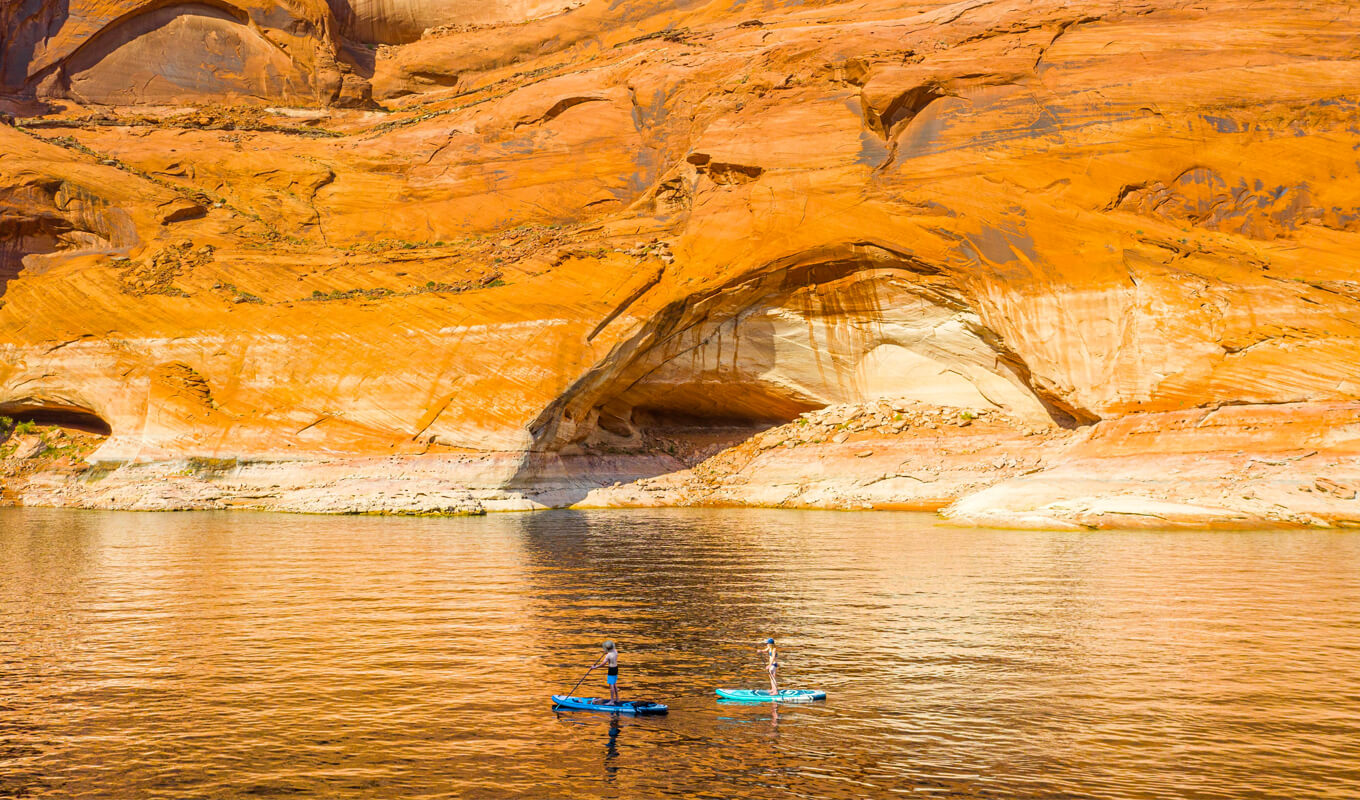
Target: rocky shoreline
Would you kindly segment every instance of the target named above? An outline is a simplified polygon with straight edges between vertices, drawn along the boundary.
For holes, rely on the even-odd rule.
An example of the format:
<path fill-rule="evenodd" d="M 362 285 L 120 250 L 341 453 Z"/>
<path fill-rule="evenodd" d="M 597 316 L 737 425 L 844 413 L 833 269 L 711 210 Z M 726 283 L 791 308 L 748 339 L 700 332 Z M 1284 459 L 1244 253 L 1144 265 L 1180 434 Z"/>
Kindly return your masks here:
<path fill-rule="evenodd" d="M 1360 403 L 1235 406 L 1125 417 L 1072 430 L 1038 427 L 993 410 L 948 408 L 884 401 L 815 410 L 692 463 L 666 452 L 498 453 L 284 460 L 196 459 L 120 464 L 82 462 L 98 440 L 51 429 L 12 438 L 2 447 L 5 504 L 144 511 L 235 509 L 328 514 L 463 515 L 562 508 L 754 507 L 847 510 L 926 510 L 962 526 L 1040 529 L 1360 527 Z"/>

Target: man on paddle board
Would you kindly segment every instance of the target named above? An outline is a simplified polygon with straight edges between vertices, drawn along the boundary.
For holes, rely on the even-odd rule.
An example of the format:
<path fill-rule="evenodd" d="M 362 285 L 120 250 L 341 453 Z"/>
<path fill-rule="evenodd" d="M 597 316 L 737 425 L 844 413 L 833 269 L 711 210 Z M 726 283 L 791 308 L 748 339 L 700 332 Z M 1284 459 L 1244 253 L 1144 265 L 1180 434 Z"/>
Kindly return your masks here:
<path fill-rule="evenodd" d="M 778 660 L 775 642 L 774 638 L 767 638 L 765 645 L 757 652 L 768 655 L 767 665 L 766 668 L 770 678 L 771 693 L 778 695 L 777 684 L 777 676 Z"/>
<path fill-rule="evenodd" d="M 608 666 L 607 675 L 607 681 L 610 691 L 610 703 L 618 705 L 619 699 L 617 684 L 618 668 L 618 652 L 613 640 L 608 640 L 603 643 L 602 647 L 605 652 L 591 669 L 604 665 Z"/>

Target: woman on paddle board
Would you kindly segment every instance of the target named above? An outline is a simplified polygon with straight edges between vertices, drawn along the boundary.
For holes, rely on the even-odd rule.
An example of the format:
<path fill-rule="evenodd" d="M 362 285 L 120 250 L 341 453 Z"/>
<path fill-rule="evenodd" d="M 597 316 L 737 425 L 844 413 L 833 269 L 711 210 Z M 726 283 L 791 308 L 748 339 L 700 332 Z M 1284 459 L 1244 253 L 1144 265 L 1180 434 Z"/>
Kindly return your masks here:
<path fill-rule="evenodd" d="M 777 683 L 777 677 L 778 659 L 775 641 L 773 638 L 766 638 L 765 645 L 757 652 L 768 655 L 767 665 L 766 668 L 770 678 L 771 693 L 776 695 L 778 694 Z"/>
<path fill-rule="evenodd" d="M 600 659 L 591 669 L 595 669 L 602 665 L 607 665 L 607 681 L 610 691 L 610 703 L 618 705 L 619 699 L 617 684 L 618 668 L 618 652 L 613 640 L 606 640 L 602 646 L 604 653 Z"/>

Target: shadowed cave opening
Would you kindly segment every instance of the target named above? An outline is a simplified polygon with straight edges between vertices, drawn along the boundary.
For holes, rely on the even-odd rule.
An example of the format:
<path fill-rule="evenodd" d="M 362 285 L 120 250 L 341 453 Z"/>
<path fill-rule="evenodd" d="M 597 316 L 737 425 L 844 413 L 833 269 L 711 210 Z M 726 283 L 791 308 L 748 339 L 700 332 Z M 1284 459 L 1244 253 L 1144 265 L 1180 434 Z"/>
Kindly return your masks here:
<path fill-rule="evenodd" d="M 770 398 L 773 402 L 765 408 L 750 407 L 746 410 L 718 408 L 706 410 L 700 406 L 687 406 L 681 403 L 635 407 L 612 412 L 607 408 L 600 409 L 596 422 L 597 428 L 585 441 L 586 446 L 611 450 L 665 453 L 690 466 L 728 447 L 738 444 L 765 430 L 791 422 L 803 413 L 823 407 L 815 404 L 791 404 L 783 398 Z"/>
<path fill-rule="evenodd" d="M 17 402 L 0 403 L 0 416 L 8 417 L 17 423 L 31 422 L 41 426 L 55 426 L 66 430 L 107 437 L 112 434 L 111 425 L 92 410 L 78 406 L 51 404 L 41 404 L 21 401 Z"/>

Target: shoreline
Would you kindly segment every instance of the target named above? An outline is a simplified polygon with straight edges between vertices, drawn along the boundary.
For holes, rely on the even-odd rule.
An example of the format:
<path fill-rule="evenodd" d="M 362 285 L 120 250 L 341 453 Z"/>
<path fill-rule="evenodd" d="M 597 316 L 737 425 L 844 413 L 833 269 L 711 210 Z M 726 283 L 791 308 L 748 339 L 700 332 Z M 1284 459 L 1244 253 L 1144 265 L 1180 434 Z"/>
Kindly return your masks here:
<path fill-rule="evenodd" d="M 959 526 L 1046 530 L 1307 528 L 1332 529 L 1360 526 L 1360 404 L 1257 405 L 1133 415 L 1072 430 L 1038 429 L 995 412 L 931 408 L 905 414 L 871 404 L 812 411 L 789 424 L 770 428 L 692 464 L 660 452 L 493 453 L 398 456 L 330 456 L 289 460 L 203 457 L 115 465 L 51 465 L 5 481 L 6 504 L 138 511 L 255 510 L 293 513 L 444 516 L 555 509 L 704 507 L 923 511 Z"/>

